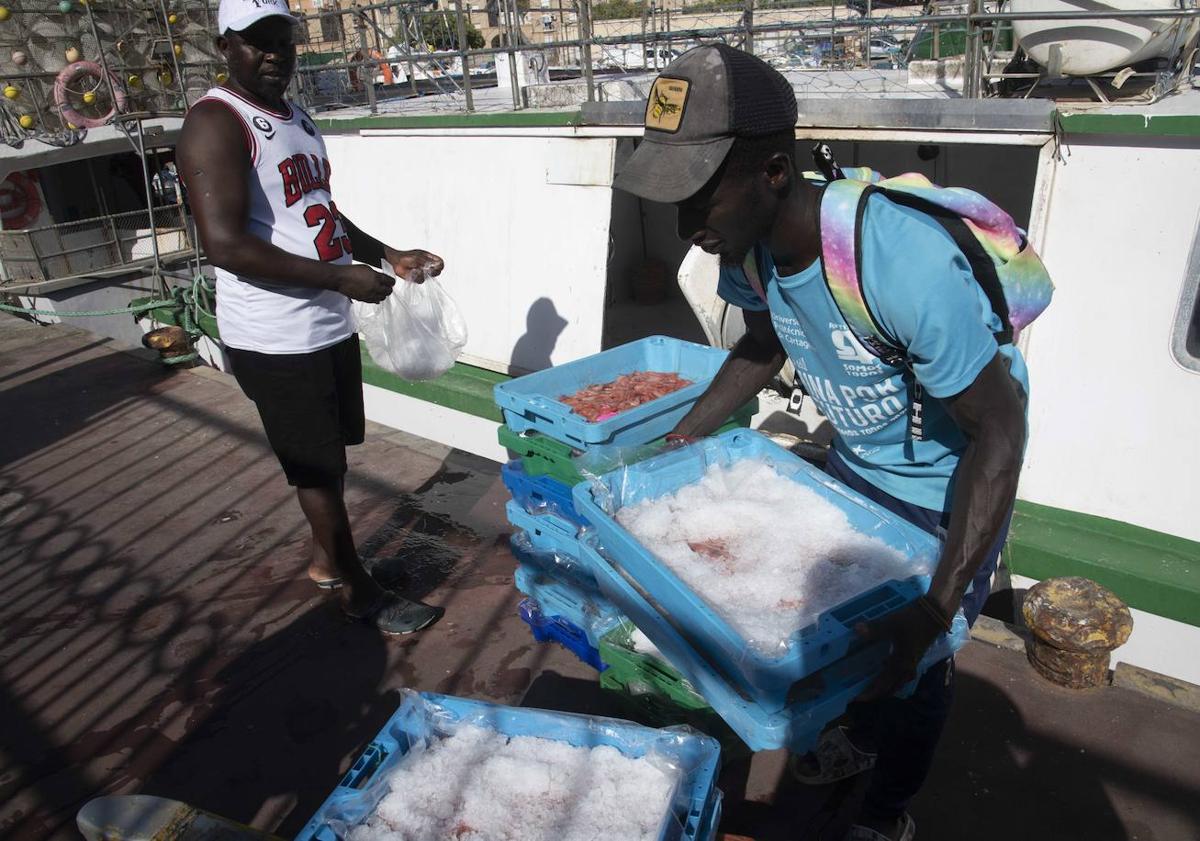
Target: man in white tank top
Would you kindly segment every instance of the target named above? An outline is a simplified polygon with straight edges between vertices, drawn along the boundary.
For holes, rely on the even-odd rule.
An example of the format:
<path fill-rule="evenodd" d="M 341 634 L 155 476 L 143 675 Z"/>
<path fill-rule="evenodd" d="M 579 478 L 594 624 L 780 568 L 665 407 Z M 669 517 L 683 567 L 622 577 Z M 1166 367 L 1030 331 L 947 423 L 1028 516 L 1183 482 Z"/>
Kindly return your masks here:
<path fill-rule="evenodd" d="M 307 113 L 284 97 L 296 65 L 295 23 L 284 0 L 221 0 L 217 44 L 228 64 L 228 80 L 202 97 L 188 113 L 176 154 L 208 260 L 217 268 L 217 324 L 240 386 L 257 405 L 270 443 L 296 493 L 313 535 L 313 557 L 307 573 L 322 589 L 342 589 L 343 610 L 391 634 L 410 633 L 434 623 L 443 612 L 384 589 L 365 570 L 357 553 L 343 499 L 346 445 L 362 443 L 365 427 L 358 342 L 350 316 L 350 299 L 378 303 L 391 294 L 394 280 L 370 267 L 386 259 L 401 278 L 440 274 L 443 260 L 423 250 L 401 251 L 382 244 L 339 213 L 330 193 L 331 168 L 320 133 Z"/>

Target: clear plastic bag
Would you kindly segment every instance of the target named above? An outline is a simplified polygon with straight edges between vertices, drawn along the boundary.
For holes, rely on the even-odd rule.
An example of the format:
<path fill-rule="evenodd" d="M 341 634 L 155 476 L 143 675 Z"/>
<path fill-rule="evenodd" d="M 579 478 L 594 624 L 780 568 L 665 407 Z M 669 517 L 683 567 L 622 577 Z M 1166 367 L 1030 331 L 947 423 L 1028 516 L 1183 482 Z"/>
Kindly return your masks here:
<path fill-rule="evenodd" d="M 407 380 L 427 380 L 439 377 L 454 365 L 467 341 L 467 326 L 457 306 L 438 278 L 427 275 L 424 283 L 416 283 L 397 277 L 385 260 L 381 267 L 382 271 L 397 280 L 393 293 L 378 305 L 355 301 L 352 308 L 358 331 L 362 336 L 372 359 L 381 367 Z"/>

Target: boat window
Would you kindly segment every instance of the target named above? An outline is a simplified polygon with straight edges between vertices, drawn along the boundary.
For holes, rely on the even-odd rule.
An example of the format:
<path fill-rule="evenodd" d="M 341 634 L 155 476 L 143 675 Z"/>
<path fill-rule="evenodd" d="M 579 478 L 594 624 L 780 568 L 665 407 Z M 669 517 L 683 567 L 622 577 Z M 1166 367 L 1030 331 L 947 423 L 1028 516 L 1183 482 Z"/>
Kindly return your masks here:
<path fill-rule="evenodd" d="M 1172 350 L 1176 359 L 1184 368 L 1200 373 L 1200 220 L 1198 220 L 1186 271 L 1181 299 L 1178 308 L 1172 335 Z"/>

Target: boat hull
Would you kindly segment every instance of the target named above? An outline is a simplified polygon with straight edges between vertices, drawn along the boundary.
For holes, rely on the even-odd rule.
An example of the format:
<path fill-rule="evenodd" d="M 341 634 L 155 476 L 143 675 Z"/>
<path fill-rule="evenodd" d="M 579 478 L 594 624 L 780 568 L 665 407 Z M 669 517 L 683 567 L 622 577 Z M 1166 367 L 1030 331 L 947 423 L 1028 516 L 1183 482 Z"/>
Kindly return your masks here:
<path fill-rule="evenodd" d="M 1118 18 L 1087 20 L 1014 20 L 1014 35 L 1029 57 L 1043 67 L 1051 67 L 1054 61 L 1052 49 L 1057 46 L 1061 51 L 1059 71 L 1064 75 L 1084 76 L 1122 68 L 1174 53 L 1183 42 L 1188 24 L 1181 18 Z M 1084 0 L 1013 0 L 1012 11 L 1023 13 L 1075 11 L 1112 11 L 1161 9 L 1168 5 L 1161 0 L 1118 0 L 1106 3 L 1088 2 Z"/>

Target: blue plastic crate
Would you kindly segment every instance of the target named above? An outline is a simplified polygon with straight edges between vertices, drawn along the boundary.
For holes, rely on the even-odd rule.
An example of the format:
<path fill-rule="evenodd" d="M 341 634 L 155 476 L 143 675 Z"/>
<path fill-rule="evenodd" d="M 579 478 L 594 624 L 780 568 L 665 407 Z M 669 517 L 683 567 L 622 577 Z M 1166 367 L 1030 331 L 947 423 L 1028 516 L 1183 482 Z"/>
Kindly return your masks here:
<path fill-rule="evenodd" d="M 526 533 L 534 549 L 539 552 L 559 554 L 567 558 L 578 558 L 578 526 L 560 515 L 551 512 L 533 514 L 513 499 L 506 503 L 506 516 L 510 525 Z"/>
<path fill-rule="evenodd" d="M 793 636 L 780 653 L 757 651 L 706 603 L 605 511 L 659 497 L 699 480 L 710 465 L 727 465 L 746 458 L 763 459 L 781 474 L 808 487 L 837 506 L 856 529 L 900 551 L 911 563 L 914 571 L 934 568 L 940 550 L 936 538 L 833 480 L 808 463 L 753 430 L 734 430 L 625 468 L 600 478 L 597 483 L 582 483 L 574 489 L 577 510 L 590 521 L 602 547 L 700 648 L 706 651 L 729 679 L 769 711 L 782 710 L 792 684 L 845 656 L 855 641 L 854 624 L 874 620 L 918 598 L 929 588 L 929 575 L 919 574 L 887 582 L 827 610 Z"/>
<path fill-rule="evenodd" d="M 501 476 L 503 483 L 515 502 L 531 513 L 546 513 L 553 514 L 572 524 L 578 529 L 588 526 L 587 521 L 577 513 L 570 487 L 548 476 L 529 476 L 518 459 L 501 466 Z"/>
<path fill-rule="evenodd" d="M 607 664 L 602 662 L 597 647 L 590 644 L 587 634 L 584 630 L 560 616 L 546 616 L 534 600 L 527 598 L 522 600 L 518 606 L 518 613 L 522 620 L 529 626 L 536 641 L 557 643 L 575 655 L 579 660 L 601 672 L 607 668 Z"/>
<path fill-rule="evenodd" d="M 707 387 L 728 356 L 728 351 L 666 337 L 656 336 L 640 340 L 581 359 L 498 384 L 494 388 L 494 401 L 502 409 L 506 424 L 517 433 L 534 430 L 581 449 L 598 444 L 647 444 L 671 432 Z M 692 381 L 692 385 L 602 421 L 589 422 L 559 400 L 590 385 L 611 382 L 620 376 L 639 371 L 669 372 Z"/>
<path fill-rule="evenodd" d="M 585 541 L 580 550 L 596 571 L 602 591 L 657 647 L 663 657 L 683 675 L 749 748 L 756 751 L 786 748 L 798 754 L 812 750 L 825 727 L 844 712 L 847 706 L 866 689 L 879 672 L 887 653 L 884 644 L 877 644 L 847 656 L 804 679 L 796 686 L 794 699 L 782 710 L 770 711 L 738 691 L 717 666 L 682 636 L 679 630 L 656 609 L 610 559 L 603 557 L 596 547 Z M 966 619 L 959 611 L 951 632 L 937 638 L 918 666 L 918 675 L 955 652 L 970 638 Z M 915 679 L 899 693 L 902 697 L 911 694 L 917 684 Z"/>
<path fill-rule="evenodd" d="M 402 690 L 404 696 L 398 710 L 297 836 L 295 841 L 339 841 L 338 826 L 356 826 L 372 813 L 385 791 L 372 783 L 383 778 L 402 762 L 413 744 L 445 735 L 457 722 L 466 721 L 490 727 L 507 736 L 531 736 L 568 743 L 578 747 L 610 746 L 635 759 L 652 752 L 663 754 L 685 771 L 674 802 L 673 817 L 662 831 L 662 840 L 679 838 L 685 841 L 712 841 L 720 813 L 721 793 L 715 784 L 721 758 L 718 742 L 701 734 L 649 728 L 624 721 L 550 711 L 502 706 L 474 700 Z"/>
<path fill-rule="evenodd" d="M 545 616 L 561 618 L 584 631 L 589 645 L 598 649 L 600 638 L 620 622 L 623 616 L 613 603 L 596 589 L 588 588 L 560 579 L 541 568 L 525 564 L 519 564 L 514 576 L 515 586 L 520 592 L 534 600 Z"/>
<path fill-rule="evenodd" d="M 537 549 L 532 543 L 528 534 L 524 530 L 518 529 L 510 536 L 510 549 L 519 565 L 526 565 L 551 574 L 555 578 L 570 584 L 588 593 L 598 594 L 599 590 L 593 573 L 578 557 L 578 545 L 575 546 L 575 556 L 570 557 Z"/>

